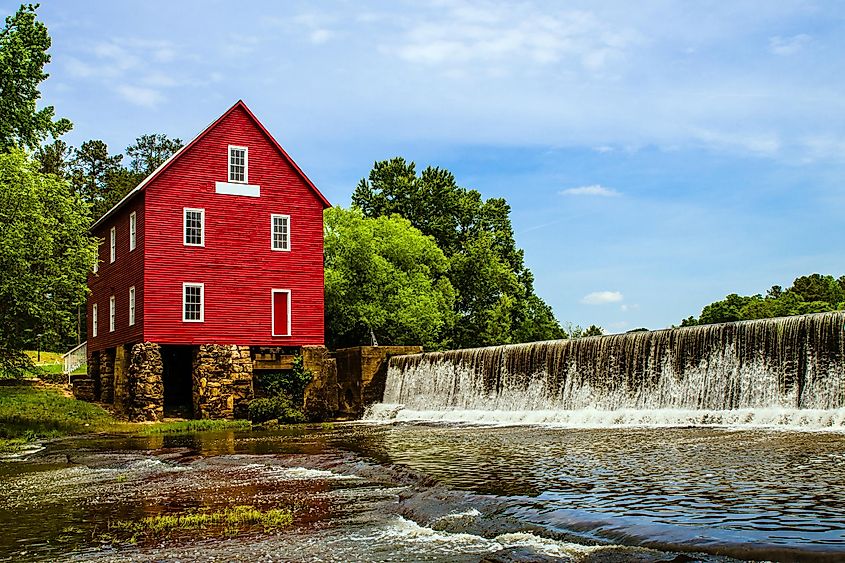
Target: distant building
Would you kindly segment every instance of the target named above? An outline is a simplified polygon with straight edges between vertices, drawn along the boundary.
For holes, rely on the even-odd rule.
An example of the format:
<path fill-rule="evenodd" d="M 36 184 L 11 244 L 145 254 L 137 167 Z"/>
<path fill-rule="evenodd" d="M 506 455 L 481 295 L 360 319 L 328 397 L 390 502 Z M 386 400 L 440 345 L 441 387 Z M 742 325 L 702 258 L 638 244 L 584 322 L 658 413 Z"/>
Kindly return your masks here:
<path fill-rule="evenodd" d="M 230 417 L 244 410 L 253 393 L 251 372 L 262 362 L 280 367 L 303 348 L 324 345 L 323 210 L 331 205 L 242 101 L 238 102 L 157 169 L 93 225 L 91 233 L 100 240 L 98 264 L 88 277 L 88 366 L 92 398 L 111 403 L 134 419 L 156 420 L 162 417 L 164 406 L 178 406 L 198 417 Z"/>

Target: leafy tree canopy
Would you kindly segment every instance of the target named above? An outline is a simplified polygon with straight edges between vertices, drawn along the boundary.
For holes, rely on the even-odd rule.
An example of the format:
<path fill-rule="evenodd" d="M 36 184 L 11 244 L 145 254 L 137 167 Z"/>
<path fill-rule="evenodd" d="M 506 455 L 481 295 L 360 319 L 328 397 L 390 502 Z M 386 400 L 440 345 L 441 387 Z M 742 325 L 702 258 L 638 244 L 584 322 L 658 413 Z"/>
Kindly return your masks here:
<path fill-rule="evenodd" d="M 779 285 L 771 286 L 765 297 L 759 294 L 750 296 L 741 296 L 737 294 L 730 294 L 723 299 L 705 306 L 699 318 L 689 317 L 681 322 L 681 326 L 685 326 L 797 315 L 845 309 L 845 276 L 835 277 L 828 275 L 814 274 L 796 278 L 791 286 L 785 290 Z"/>
<path fill-rule="evenodd" d="M 74 333 L 74 309 L 85 300 L 86 275 L 95 258 L 96 246 L 95 240 L 87 236 L 88 212 L 86 204 L 72 192 L 68 184 L 55 176 L 42 174 L 36 161 L 31 160 L 22 150 L 15 149 L 0 155 L 0 371 L 7 372 L 22 364 L 22 348 L 35 340 L 36 334 L 43 333 L 47 340 L 60 334 Z"/>
<path fill-rule="evenodd" d="M 455 292 L 446 275 L 450 263 L 431 238 L 424 235 L 406 220 L 398 216 L 365 218 L 360 210 L 335 207 L 325 211 L 325 291 L 327 340 L 333 348 L 369 343 L 373 337 L 381 344 L 421 344 L 428 347 L 439 347 L 441 334 L 452 323 Z"/>
<path fill-rule="evenodd" d="M 56 138 L 70 130 L 73 124 L 67 119 L 54 120 L 54 109 L 51 105 L 38 110 L 37 103 L 41 96 L 38 85 L 48 77 L 43 68 L 50 60 L 49 49 L 51 42 L 46 26 L 36 18 L 37 5 L 21 5 L 17 12 L 5 19 L 5 25 L 0 34 L 0 151 L 6 152 L 14 146 L 36 150 L 49 135 Z"/>
<path fill-rule="evenodd" d="M 523 251 L 517 248 L 509 215 L 510 207 L 503 198 L 483 199 L 478 191 L 459 187 L 453 174 L 447 170 L 428 166 L 418 175 L 414 164 L 398 157 L 386 161 L 376 162 L 368 177 L 360 181 L 352 196 L 352 204 L 362 210 L 364 217 L 385 217 L 395 214 L 402 216 L 425 235 L 431 236 L 449 260 L 448 277 L 457 292 L 454 325 L 444 337 L 449 346 L 464 347 L 561 338 L 565 335 L 549 306 L 534 294 L 532 273 L 523 265 Z"/>

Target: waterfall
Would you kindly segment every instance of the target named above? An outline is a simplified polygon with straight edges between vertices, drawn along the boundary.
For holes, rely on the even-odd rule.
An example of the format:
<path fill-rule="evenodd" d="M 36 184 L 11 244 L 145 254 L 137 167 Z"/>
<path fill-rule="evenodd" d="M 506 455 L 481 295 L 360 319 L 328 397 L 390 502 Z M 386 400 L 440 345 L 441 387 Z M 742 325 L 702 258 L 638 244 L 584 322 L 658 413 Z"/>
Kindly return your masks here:
<path fill-rule="evenodd" d="M 614 424 L 739 424 L 845 428 L 845 312 L 826 313 L 583 338 L 447 351 L 394 357 L 390 361 L 383 404 L 371 410 L 369 418 L 388 418 L 511 423 Z"/>

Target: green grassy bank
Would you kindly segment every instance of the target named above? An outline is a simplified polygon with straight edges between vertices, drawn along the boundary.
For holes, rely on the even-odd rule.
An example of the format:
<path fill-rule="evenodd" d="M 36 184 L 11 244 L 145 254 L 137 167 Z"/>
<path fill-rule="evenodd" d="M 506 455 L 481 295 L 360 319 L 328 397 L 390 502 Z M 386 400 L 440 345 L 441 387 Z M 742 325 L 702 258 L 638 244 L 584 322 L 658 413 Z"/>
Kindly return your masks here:
<path fill-rule="evenodd" d="M 36 383 L 0 384 L 0 450 L 13 450 L 20 447 L 27 442 L 75 434 L 105 431 L 114 427 L 118 422 L 100 406 L 66 397 L 59 389 L 52 388 Z"/>
<path fill-rule="evenodd" d="M 203 420 L 173 421 L 157 423 L 128 423 L 117 420 L 107 411 L 98 405 L 68 397 L 60 388 L 35 382 L 8 382 L 0 386 L 0 452 L 12 452 L 20 450 L 30 443 L 40 440 L 72 435 L 101 432 L 151 434 L 231 429 L 250 429 L 249 421 Z"/>

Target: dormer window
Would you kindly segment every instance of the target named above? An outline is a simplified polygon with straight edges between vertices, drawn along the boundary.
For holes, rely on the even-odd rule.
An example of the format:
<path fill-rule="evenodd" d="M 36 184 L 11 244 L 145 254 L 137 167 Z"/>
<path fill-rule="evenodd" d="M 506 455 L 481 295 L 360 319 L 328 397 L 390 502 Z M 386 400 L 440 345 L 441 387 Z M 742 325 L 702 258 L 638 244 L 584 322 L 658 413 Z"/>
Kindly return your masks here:
<path fill-rule="evenodd" d="M 235 146 L 229 145 L 229 174 L 228 181 L 232 183 L 248 183 L 248 148 L 243 146 Z"/>

